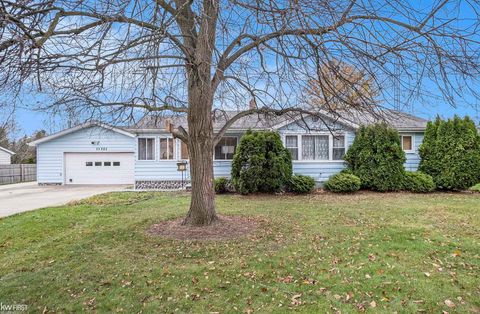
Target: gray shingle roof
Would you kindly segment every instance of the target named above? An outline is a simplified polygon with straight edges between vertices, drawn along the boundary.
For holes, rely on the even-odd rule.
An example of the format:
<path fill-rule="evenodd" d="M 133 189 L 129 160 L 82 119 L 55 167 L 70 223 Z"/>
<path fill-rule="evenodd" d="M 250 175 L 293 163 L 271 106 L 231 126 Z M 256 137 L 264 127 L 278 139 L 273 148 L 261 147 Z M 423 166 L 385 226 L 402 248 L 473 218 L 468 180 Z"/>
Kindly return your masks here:
<path fill-rule="evenodd" d="M 428 121 L 424 119 L 399 111 L 383 109 L 376 114 L 369 112 L 350 111 L 322 112 L 321 114 L 338 122 L 356 126 L 372 124 L 376 122 L 384 121 L 390 125 L 400 130 L 418 130 L 425 129 Z M 294 122 L 301 116 L 294 114 L 290 114 L 283 116 L 256 114 L 244 117 L 236 121 L 228 130 L 264 129 L 275 129 L 279 124 L 284 125 L 290 122 Z M 134 126 L 129 129 L 157 129 L 164 130 L 166 121 L 170 120 L 173 125 L 177 126 L 181 126 L 187 129 L 187 120 L 185 115 L 169 116 L 163 116 L 147 115 Z M 214 129 L 218 130 L 230 119 L 239 112 L 235 111 L 216 111 L 214 121 Z"/>
<path fill-rule="evenodd" d="M 357 111 L 345 112 L 340 112 L 335 116 L 335 114 L 330 114 L 337 118 L 346 120 L 354 124 L 359 125 L 367 125 L 383 121 L 395 128 L 402 130 L 405 129 L 425 129 L 427 125 L 428 121 L 422 118 L 403 112 L 394 110 L 387 109 L 383 109 L 374 115 L 372 112 L 361 112 Z"/>

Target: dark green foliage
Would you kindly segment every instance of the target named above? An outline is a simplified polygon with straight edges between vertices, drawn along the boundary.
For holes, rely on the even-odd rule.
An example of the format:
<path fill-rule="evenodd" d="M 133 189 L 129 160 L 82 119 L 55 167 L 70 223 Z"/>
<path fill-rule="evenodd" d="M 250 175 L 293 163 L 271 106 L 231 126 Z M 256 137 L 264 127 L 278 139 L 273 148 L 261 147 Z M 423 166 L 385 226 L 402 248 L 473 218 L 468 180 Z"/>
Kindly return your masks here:
<path fill-rule="evenodd" d="M 278 133 L 270 131 L 254 131 L 248 130 L 242 137 L 233 159 L 232 166 L 232 181 L 235 188 L 239 193 L 244 194 L 259 192 L 277 192 L 284 191 L 292 175 L 292 165 L 290 152 L 284 146 Z"/>
<path fill-rule="evenodd" d="M 218 194 L 222 194 L 232 192 L 234 191 L 234 189 L 232 185 L 231 180 L 225 177 L 219 177 L 214 180 L 214 184 L 215 192 Z"/>
<path fill-rule="evenodd" d="M 401 189 L 405 174 L 404 163 L 406 159 L 405 154 L 401 147 L 400 139 L 397 130 L 389 127 L 384 123 L 378 123 L 373 125 L 360 127 L 354 141 L 344 157 L 353 173 L 360 178 L 363 188 L 380 191 L 393 191 Z"/>
<path fill-rule="evenodd" d="M 432 177 L 430 175 L 420 172 L 406 172 L 404 183 L 404 190 L 405 190 L 417 193 L 425 193 L 434 191 L 436 187 Z"/>
<path fill-rule="evenodd" d="M 464 190 L 477 183 L 480 182 L 480 138 L 474 122 L 469 117 L 461 118 L 456 115 L 453 119 L 445 120 L 438 118 L 433 122 L 428 123 L 423 142 L 419 149 L 421 159 L 419 170 L 432 176 L 435 183 L 439 189 L 452 190 Z"/>
<path fill-rule="evenodd" d="M 302 175 L 293 175 L 290 180 L 289 185 L 289 191 L 300 194 L 306 194 L 312 192 L 315 187 L 315 181 L 313 177 Z"/>
<path fill-rule="evenodd" d="M 360 178 L 352 174 L 346 173 L 339 173 L 332 176 L 326 181 L 324 186 L 326 190 L 338 193 L 347 193 L 354 192 L 359 190 L 361 186 L 361 182 Z"/>

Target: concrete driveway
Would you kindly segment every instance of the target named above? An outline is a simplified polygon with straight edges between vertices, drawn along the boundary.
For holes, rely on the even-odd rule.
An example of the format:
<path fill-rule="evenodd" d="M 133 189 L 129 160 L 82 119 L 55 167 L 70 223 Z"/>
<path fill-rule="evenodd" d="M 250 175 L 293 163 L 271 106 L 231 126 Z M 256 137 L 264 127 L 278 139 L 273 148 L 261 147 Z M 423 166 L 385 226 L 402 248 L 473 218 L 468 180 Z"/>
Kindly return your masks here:
<path fill-rule="evenodd" d="M 124 185 L 82 185 L 60 186 L 38 186 L 36 182 L 24 183 L 0 186 L 0 218 L 18 213 L 45 207 L 57 206 L 65 204 L 69 202 L 108 192 L 125 190 L 128 187 Z"/>

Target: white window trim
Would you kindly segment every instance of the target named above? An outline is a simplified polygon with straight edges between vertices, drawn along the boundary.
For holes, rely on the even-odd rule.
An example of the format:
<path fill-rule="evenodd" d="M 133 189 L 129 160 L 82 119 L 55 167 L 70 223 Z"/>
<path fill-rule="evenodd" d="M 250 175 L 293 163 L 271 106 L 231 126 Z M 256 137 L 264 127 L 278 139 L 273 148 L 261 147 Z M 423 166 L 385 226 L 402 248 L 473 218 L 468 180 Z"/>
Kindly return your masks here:
<path fill-rule="evenodd" d="M 159 148 L 159 146 L 157 149 L 157 145 L 159 145 L 159 141 L 158 141 L 156 136 L 139 136 L 138 138 L 137 136 L 136 155 L 136 161 L 143 162 L 152 162 L 157 161 L 157 155 L 156 153 Z M 143 160 L 139 158 L 139 140 L 141 139 L 154 139 L 154 144 L 153 159 L 147 159 Z"/>
<path fill-rule="evenodd" d="M 286 137 L 289 136 L 296 136 L 297 138 L 297 148 L 296 146 L 297 152 L 297 159 L 292 159 L 292 163 L 293 162 L 300 160 L 301 148 L 301 139 L 300 135 L 296 134 L 284 134 L 283 139 L 284 146 L 288 149 L 288 148 L 286 145 Z M 294 148 L 296 147 L 292 147 L 290 148 Z"/>
<path fill-rule="evenodd" d="M 213 155 L 213 161 L 226 162 L 230 162 L 234 159 L 216 159 L 215 156 L 215 149 L 216 145 L 215 144 Z M 236 138 L 236 147 L 238 147 L 239 143 L 239 136 L 233 135 L 231 136 L 227 134 L 227 135 L 222 136 L 222 140 L 224 138 Z"/>
<path fill-rule="evenodd" d="M 177 141 L 172 137 L 174 136 L 163 136 L 163 135 L 158 137 L 158 153 L 159 151 L 158 157 L 158 161 L 161 162 L 166 162 L 177 161 L 179 160 L 177 154 L 178 149 L 177 148 Z M 168 139 L 167 142 L 167 152 L 170 145 L 173 144 L 174 148 L 173 155 L 171 159 L 161 159 L 161 145 L 160 143 L 161 139 Z"/>
<path fill-rule="evenodd" d="M 343 148 L 344 150 L 344 155 L 346 154 L 347 150 L 347 145 L 346 138 L 347 140 L 346 134 L 335 134 L 331 136 L 331 160 L 334 161 L 338 162 L 339 161 L 345 161 L 342 159 L 333 159 L 333 149 L 336 148 Z M 344 137 L 344 146 L 342 147 L 334 147 L 334 137 L 339 137 L 342 136 Z"/>
<path fill-rule="evenodd" d="M 400 135 L 401 147 L 404 152 L 410 154 L 415 153 L 415 138 L 414 134 L 410 133 L 401 133 Z M 403 147 L 403 137 L 405 137 L 406 136 L 410 136 L 412 140 L 411 142 L 412 144 L 412 149 L 410 150 L 405 150 Z"/>
<path fill-rule="evenodd" d="M 347 142 L 347 138 L 346 133 L 341 133 L 337 132 L 333 134 L 330 132 L 316 132 L 304 133 L 300 134 L 297 132 L 287 132 L 283 134 L 282 138 L 285 148 L 286 146 L 286 136 L 298 136 L 298 160 L 292 160 L 293 163 L 344 163 L 344 160 L 336 160 L 332 159 L 333 157 L 333 136 L 344 136 L 345 140 L 345 154 L 348 148 Z M 303 158 L 302 135 L 325 135 L 329 136 L 329 160 L 304 160 Z"/>

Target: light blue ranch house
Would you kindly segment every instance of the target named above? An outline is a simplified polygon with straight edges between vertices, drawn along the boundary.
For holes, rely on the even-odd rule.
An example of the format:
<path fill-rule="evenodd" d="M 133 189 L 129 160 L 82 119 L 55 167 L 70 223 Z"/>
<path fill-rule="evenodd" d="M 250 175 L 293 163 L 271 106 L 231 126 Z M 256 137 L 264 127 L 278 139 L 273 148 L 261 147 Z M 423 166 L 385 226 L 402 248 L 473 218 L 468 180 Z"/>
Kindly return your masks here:
<path fill-rule="evenodd" d="M 165 128 L 167 121 L 175 126 L 187 126 L 185 117 L 179 116 L 169 118 L 148 116 L 134 126 L 119 128 L 96 122 L 91 122 L 68 129 L 30 143 L 37 148 L 37 176 L 39 184 L 118 184 L 133 185 L 138 189 L 172 189 L 179 188 L 189 180 L 189 159 L 187 146 L 178 139 L 174 138 Z M 406 170 L 415 171 L 419 164 L 418 146 L 422 143 L 427 121 L 399 111 L 385 110 L 381 116 L 368 113 L 342 113 L 340 117 L 325 112 L 315 116 L 266 117 L 262 115 L 251 115 L 236 121 L 229 129 L 215 148 L 214 155 L 214 177 L 230 177 L 232 159 L 241 137 L 248 129 L 257 130 L 278 130 L 284 144 L 293 155 L 293 173 L 312 176 L 319 186 L 332 175 L 342 170 L 346 166 L 343 157 L 355 138 L 356 131 L 360 126 L 384 121 L 399 131 L 402 146 L 407 158 L 405 165 Z M 236 115 L 235 111 L 217 111 L 214 121 L 214 129 L 219 130 L 231 116 Z M 178 171 L 178 163 L 186 163 L 186 172 Z"/>

